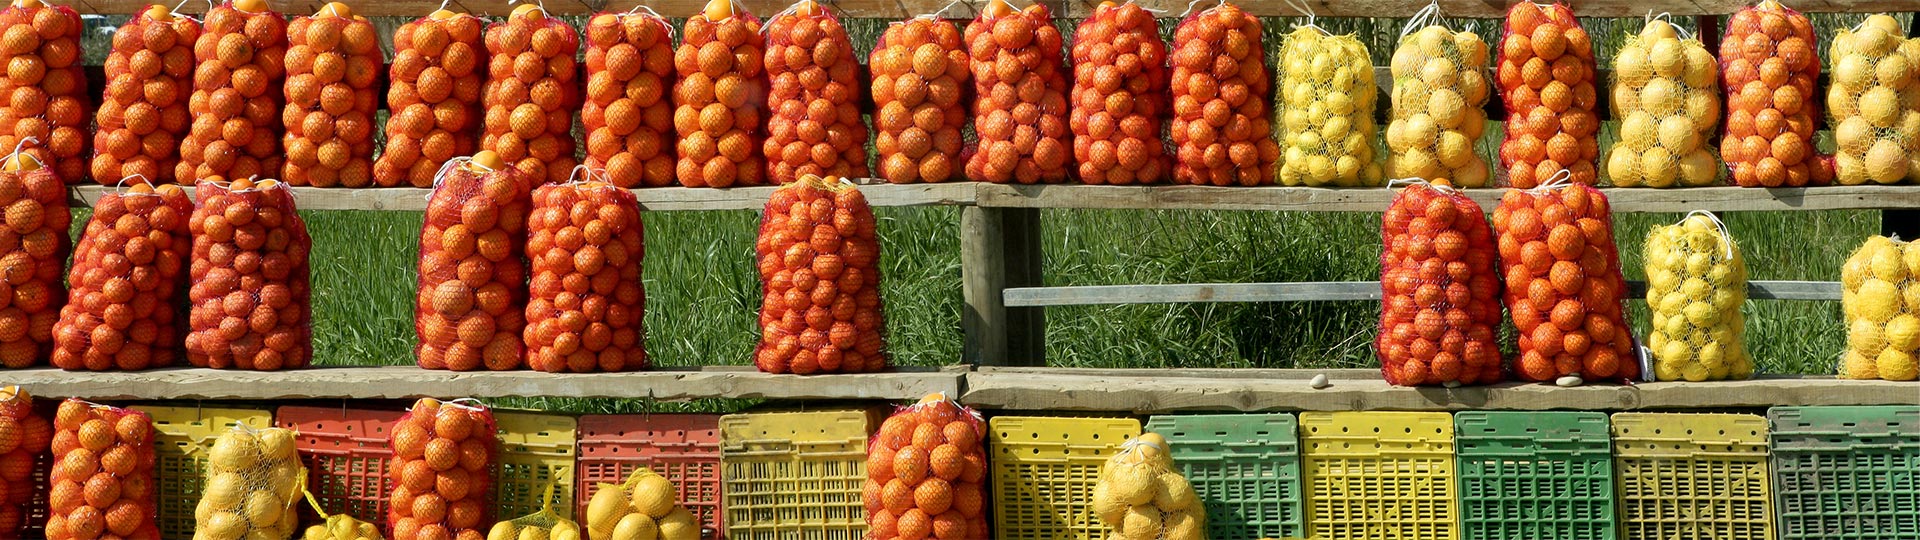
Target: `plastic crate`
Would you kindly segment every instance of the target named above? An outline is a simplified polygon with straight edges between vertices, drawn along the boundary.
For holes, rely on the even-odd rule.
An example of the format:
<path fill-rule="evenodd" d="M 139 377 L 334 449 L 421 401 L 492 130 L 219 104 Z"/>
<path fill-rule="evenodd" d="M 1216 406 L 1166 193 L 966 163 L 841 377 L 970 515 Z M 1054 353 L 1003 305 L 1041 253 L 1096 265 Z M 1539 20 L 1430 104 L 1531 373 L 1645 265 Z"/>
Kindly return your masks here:
<path fill-rule="evenodd" d="M 571 416 L 495 409 L 493 413 L 501 451 L 497 454 L 493 489 L 495 518 L 507 520 L 539 512 L 547 501 L 541 501 L 551 485 L 553 494 L 552 507 L 560 509 L 573 508 L 574 468 L 577 419 Z"/>
<path fill-rule="evenodd" d="M 1047 417 L 992 417 L 988 430 L 993 538 L 1004 540 L 1088 540 L 1107 538 L 1107 529 L 1098 519 L 1091 506 L 1092 493 L 1104 463 L 1123 442 L 1142 433 L 1139 420 L 1130 418 Z"/>
<path fill-rule="evenodd" d="M 1453 420 L 1448 413 L 1408 412 L 1309 412 L 1300 414 L 1306 515 L 1309 537 L 1322 540 L 1455 540 L 1458 536 Z"/>
<path fill-rule="evenodd" d="M 884 418 L 883 407 L 802 412 L 762 412 L 727 415 L 720 418 L 725 528 L 728 537 L 737 540 L 860 540 L 866 533 L 863 494 L 867 440 Z"/>
<path fill-rule="evenodd" d="M 1603 412 L 1459 412 L 1455 416 L 1462 538 L 1468 540 L 1528 540 L 1546 538 L 1561 540 L 1614 540 L 1617 532 L 1609 423 Z"/>
<path fill-rule="evenodd" d="M 693 512 L 703 527 L 703 538 L 720 538 L 723 530 L 720 506 L 722 489 L 719 415 L 687 414 L 642 414 L 638 415 L 590 415 L 579 418 L 576 498 L 577 520 L 584 522 L 586 505 L 597 483 L 620 484 L 633 471 L 644 466 L 670 480 L 677 487 L 681 504 Z"/>
<path fill-rule="evenodd" d="M 1920 406 L 1880 406 L 1876 407 L 1775 407 L 1769 411 L 1772 473 L 1780 540 L 1920 540 Z"/>
<path fill-rule="evenodd" d="M 297 430 L 296 447 L 309 469 L 308 489 L 328 514 L 346 514 L 363 521 L 384 525 L 390 496 L 386 469 L 392 456 L 390 444 L 391 431 L 405 413 L 397 410 L 376 410 L 321 407 L 286 406 L 277 410 L 277 426 Z"/>
<path fill-rule="evenodd" d="M 1759 416 L 1744 414 L 1618 413 L 1611 416 L 1623 538 L 1655 538 L 1665 540 L 1771 540 L 1773 536 L 1767 460 L 1767 420 Z"/>
<path fill-rule="evenodd" d="M 273 425 L 273 411 L 265 409 L 197 407 L 193 406 L 152 406 L 140 405 L 129 408 L 151 415 L 154 429 L 157 523 L 163 538 L 191 538 L 196 527 L 195 512 L 204 485 L 207 465 L 205 457 L 217 438 L 238 423 L 264 429 Z"/>
<path fill-rule="evenodd" d="M 1302 537 L 1304 532 L 1300 479 L 1300 460 L 1296 419 L 1288 413 L 1249 414 L 1154 416 L 1145 428 L 1166 438 L 1171 446 L 1171 455 L 1206 507 L 1207 537 L 1212 540 L 1258 540 L 1263 538 Z"/>

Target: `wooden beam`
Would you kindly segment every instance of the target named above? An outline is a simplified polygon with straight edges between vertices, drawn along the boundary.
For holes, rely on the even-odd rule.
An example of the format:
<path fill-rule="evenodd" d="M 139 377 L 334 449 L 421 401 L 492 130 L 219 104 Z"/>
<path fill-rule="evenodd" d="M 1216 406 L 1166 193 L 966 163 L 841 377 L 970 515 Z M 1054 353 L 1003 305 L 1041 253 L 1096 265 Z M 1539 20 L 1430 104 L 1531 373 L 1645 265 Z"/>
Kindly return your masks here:
<path fill-rule="evenodd" d="M 1379 188 L 1161 186 L 1030 185 L 980 184 L 976 204 L 993 207 L 1120 209 L 1173 209 L 1383 212 L 1396 191 Z M 1717 186 L 1711 187 L 1667 189 L 1631 188 L 1603 188 L 1615 212 L 1776 211 L 1901 208 L 1920 208 L 1920 186 L 1835 186 L 1769 189 Z M 1496 188 L 1463 190 L 1490 212 L 1505 190 Z"/>
<path fill-rule="evenodd" d="M 297 207 L 302 210 L 424 211 L 430 190 L 423 188 L 329 188 L 293 187 Z M 757 210 L 762 208 L 775 187 L 711 188 L 662 187 L 633 190 L 644 209 L 654 211 L 706 210 Z M 969 205 L 973 203 L 975 190 L 971 183 L 928 184 L 892 184 L 872 179 L 864 179 L 860 188 L 872 206 Z M 80 184 L 72 188 L 70 198 L 72 205 L 89 207 L 114 188 Z"/>
<path fill-rule="evenodd" d="M 1378 281 L 1342 282 L 1160 284 L 1007 288 L 1004 293 L 1004 304 L 1010 307 L 1174 303 L 1277 302 L 1317 301 L 1378 301 L 1381 297 Z M 1748 298 L 1757 300 L 1840 300 L 1841 288 L 1838 282 L 1780 281 L 1749 281 Z M 1645 294 L 1645 282 L 1628 281 L 1628 299 Z"/>
<path fill-rule="evenodd" d="M 1677 16 L 1727 15 L 1753 3 L 1749 0 L 1695 0 L 1654 4 L 1624 0 L 1583 0 L 1575 4 L 1575 11 L 1581 17 L 1642 17 L 1650 7 Z M 1325 17 L 1404 18 L 1412 15 L 1428 3 L 1408 0 L 1306 0 L 1316 16 Z M 949 3 L 945 0 L 838 0 L 829 4 L 844 16 L 867 18 L 901 18 L 937 12 Z M 1833 12 L 1862 13 L 1912 10 L 1912 3 L 1898 0 L 1813 0 L 1794 2 L 1792 7 L 1807 12 Z M 420 17 L 438 8 L 441 2 L 430 0 L 403 0 L 350 3 L 359 15 Z M 560 15 L 585 15 L 600 11 L 624 11 L 640 3 L 635 0 L 553 0 L 544 3 L 548 12 Z M 1508 2 L 1484 0 L 1440 0 L 1441 8 L 1445 16 L 1459 18 L 1504 18 Z M 77 0 L 71 4 L 85 14 L 126 14 L 139 12 L 147 3 L 130 0 Z M 483 15 L 505 16 L 514 6 L 504 1 L 454 0 L 448 8 Z M 705 0 L 659 0 L 644 3 L 668 17 L 684 17 L 700 12 Z M 1254 15 L 1300 17 L 1302 12 L 1281 2 L 1243 0 L 1236 3 Z M 1083 0 L 1045 0 L 1060 17 L 1085 17 L 1098 2 Z M 784 0 L 735 0 L 745 9 L 765 19 L 790 4 Z M 293 0 L 274 3 L 276 9 L 292 15 L 311 14 L 325 3 L 318 0 Z M 1164 11 L 1170 17 L 1185 12 L 1189 3 L 1183 0 L 1138 0 L 1143 6 Z M 971 18 L 974 14 L 972 4 L 961 4 L 947 10 L 947 17 Z M 182 12 L 199 13 L 205 10 L 204 3 L 182 6 Z"/>

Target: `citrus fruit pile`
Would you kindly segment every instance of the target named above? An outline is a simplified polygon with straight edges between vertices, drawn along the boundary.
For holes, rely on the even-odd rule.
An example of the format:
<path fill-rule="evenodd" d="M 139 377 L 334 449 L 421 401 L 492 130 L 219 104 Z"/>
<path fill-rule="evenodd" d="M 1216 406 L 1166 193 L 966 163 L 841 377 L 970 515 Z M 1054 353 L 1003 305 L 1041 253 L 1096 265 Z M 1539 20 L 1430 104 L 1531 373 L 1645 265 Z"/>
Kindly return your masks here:
<path fill-rule="evenodd" d="M 390 492 L 387 525 L 393 539 L 412 539 L 483 540 L 482 527 L 492 527 L 489 520 L 490 468 L 497 443 L 496 426 L 491 411 L 480 406 L 424 398 L 417 401 L 393 429 L 390 442 L 395 456 L 386 468 Z"/>
<path fill-rule="evenodd" d="M 1625 289 L 1612 229 L 1610 206 L 1603 193 L 1581 183 L 1553 188 L 1551 183 L 1532 190 L 1508 190 L 1492 215 L 1506 288 L 1505 303 L 1519 332 L 1519 358 L 1513 372 L 1528 381 L 1555 381 L 1566 376 L 1568 385 L 1583 381 L 1636 379 L 1640 368 L 1632 352 L 1634 344 L 1621 307 Z M 1564 172 L 1549 180 L 1566 178 Z"/>
<path fill-rule="evenodd" d="M 356 519 L 347 514 L 329 515 L 321 514 L 325 522 L 309 526 L 299 538 L 303 540 L 384 540 L 377 525 Z"/>
<path fill-rule="evenodd" d="M 176 16 L 163 7 L 152 6 L 113 33 L 113 45 L 105 63 L 106 87 L 100 107 L 95 116 L 94 152 L 90 169 L 94 181 L 107 186 L 129 176 L 139 175 L 154 182 L 174 183 L 181 139 L 187 134 L 192 122 L 187 106 L 195 63 L 192 50 L 202 28 L 194 19 Z"/>
<path fill-rule="evenodd" d="M 1500 381 L 1503 371 L 1497 333 L 1502 315 L 1495 243 L 1480 206 L 1455 190 L 1414 183 L 1398 193 L 1383 217 L 1382 289 L 1383 295 L 1381 326 L 1376 338 L 1376 351 L 1381 357 L 1384 378 L 1396 385 L 1477 384 Z"/>
<path fill-rule="evenodd" d="M 662 540 L 695 540 L 700 537 L 700 525 L 693 514 L 679 503 L 676 487 L 666 478 L 644 467 L 632 471 L 621 484 L 598 484 L 585 513 L 591 540 L 643 540 L 651 538 Z"/>
<path fill-rule="evenodd" d="M 181 332 L 176 308 L 191 243 L 188 225 L 194 203 L 179 185 L 134 181 L 122 191 L 104 195 L 98 201 L 76 247 L 68 303 L 53 328 L 52 364 L 65 370 L 135 370 L 172 365 L 177 359 Z"/>
<path fill-rule="evenodd" d="M 1719 58 L 1728 111 L 1719 151 L 1737 185 L 1751 187 L 1824 185 L 1833 181 L 1831 157 L 1816 155 L 1812 135 L 1821 122 L 1814 89 L 1820 68 L 1813 28 L 1807 16 L 1769 0 L 1756 5 L 1744 8 L 1730 17 L 1727 33 L 1720 43 Z"/>
<path fill-rule="evenodd" d="M 431 187 L 434 177 L 443 164 L 457 156 L 471 155 L 477 148 L 479 126 L 483 125 L 480 109 L 482 82 L 481 62 L 485 51 L 481 36 L 484 20 L 468 14 L 439 10 L 426 17 L 403 24 L 394 35 L 395 54 L 389 72 L 391 83 L 386 96 L 390 117 L 385 128 L 387 144 L 373 168 L 374 182 L 381 186 Z"/>
<path fill-rule="evenodd" d="M 1175 30 L 1172 47 L 1170 94 L 1172 98 L 1171 141 L 1176 147 L 1172 181 L 1185 184 L 1254 186 L 1271 184 L 1279 151 L 1271 132 L 1266 96 L 1270 90 L 1269 76 L 1263 63 L 1262 22 L 1231 3 L 1223 3 L 1188 16 Z"/>
<path fill-rule="evenodd" d="M 1842 29 L 1834 36 L 1830 51 L 1832 83 L 1826 96 L 1827 111 L 1831 113 L 1836 144 L 1835 171 L 1838 182 L 1847 185 L 1899 183 L 1909 179 L 1920 179 L 1920 164 L 1915 150 L 1920 149 L 1920 113 L 1911 105 L 1920 99 L 1920 88 L 1915 88 L 1913 72 L 1920 63 L 1920 41 L 1904 40 L 1905 31 L 1895 19 L 1886 15 L 1873 15 L 1855 29 Z"/>
<path fill-rule="evenodd" d="M 585 33 L 586 42 L 587 88 L 582 115 L 587 141 L 586 165 L 594 170 L 604 170 L 612 183 L 623 188 L 668 186 L 674 182 L 674 154 L 666 145 L 672 134 L 673 105 L 667 92 L 674 75 L 671 29 L 663 18 L 649 13 L 599 13 L 589 20 Z"/>
<path fill-rule="evenodd" d="M 643 229 L 636 195 L 602 180 L 542 186 L 534 191 L 527 249 L 532 264 L 531 297 L 526 308 L 525 345 L 530 368 L 548 372 L 612 372 L 644 369 L 648 366 L 642 335 L 645 299 L 642 287 Z"/>
<path fill-rule="evenodd" d="M 36 414 L 33 398 L 23 389 L 11 386 L 0 388 L 0 490 L 5 493 L 0 498 L 0 535 L 15 538 L 23 537 L 22 533 L 39 489 L 35 478 L 36 462 L 50 447 L 54 432 L 52 424 L 46 417 Z"/>
<path fill-rule="evenodd" d="M 1843 291 L 1842 307 L 1848 330 L 1847 346 L 1839 372 L 1840 377 L 1852 379 L 1920 380 L 1920 366 L 1916 362 L 1916 354 L 1920 354 L 1920 278 L 1920 245 L 1875 236 L 1869 239 L 1846 260 L 1841 272 Z"/>
<path fill-rule="evenodd" d="M 1275 97 L 1280 125 L 1281 168 L 1278 175 L 1280 184 L 1298 186 L 1373 186 L 1382 183 L 1382 170 L 1375 157 L 1372 142 L 1376 132 L 1372 117 L 1377 93 L 1368 49 L 1351 35 L 1334 36 L 1313 25 L 1299 27 L 1285 36 L 1279 51 L 1279 79 Z"/>
<path fill-rule="evenodd" d="M 1080 180 L 1090 184 L 1149 184 L 1161 182 L 1171 167 L 1161 139 L 1161 127 L 1168 101 L 1166 64 L 1168 55 L 1166 44 L 1161 38 L 1153 14 L 1131 1 L 1116 6 L 1104 1 L 1077 29 L 1072 47 L 1074 75 L 1069 123 L 1073 136 L 1074 154 Z"/>
<path fill-rule="evenodd" d="M 963 146 L 962 130 L 971 120 L 962 101 L 963 86 L 969 81 L 969 60 L 958 29 L 953 23 L 931 17 L 917 17 L 888 26 L 870 56 L 872 98 L 877 111 L 874 138 L 880 177 L 894 183 L 930 183 L 956 180 Z"/>
<path fill-rule="evenodd" d="M 5 119 L 8 127 L 0 135 L 0 148 L 11 150 L 22 144 L 65 181 L 79 182 L 89 172 L 87 150 L 89 120 L 87 113 L 87 84 L 81 61 L 80 37 L 85 28 L 77 12 L 72 7 L 48 5 L 38 0 L 17 0 L 0 12 L 0 62 L 7 66 L 7 83 L 0 86 L 9 101 L 0 106 L 0 119 Z"/>
<path fill-rule="evenodd" d="M 191 331 L 185 341 L 190 363 L 199 367 L 269 370 L 304 367 L 311 359 L 311 319 L 308 257 L 312 242 L 295 208 L 291 191 L 274 180 L 223 182 L 217 177 L 201 181 L 196 188 L 197 206 L 188 222 L 193 239 L 189 320 Z"/>
<path fill-rule="evenodd" d="M 53 459 L 48 499 L 49 511 L 44 532 L 48 540 L 83 540 L 110 536 L 133 540 L 158 540 L 159 534 L 156 524 L 153 430 L 148 416 L 142 412 L 95 404 L 75 399 L 68 399 L 60 404 L 55 416 L 51 444 Z"/>
<path fill-rule="evenodd" d="M 1615 116 L 1621 118 L 1619 137 L 1609 149 L 1606 174 L 1615 186 L 1664 188 L 1679 186 L 1695 187 L 1713 184 L 1720 170 L 1707 142 L 1717 127 L 1720 111 L 1717 63 L 1697 38 L 1680 39 L 1674 26 L 1661 18 L 1648 21 L 1638 35 L 1628 40 L 1615 55 L 1612 103 Z M 1769 170 L 1777 169 L 1777 160 Z"/>
<path fill-rule="evenodd" d="M 58 317 L 64 299 L 63 276 L 71 218 L 62 181 L 52 169 L 44 168 L 26 150 L 6 157 L 0 173 L 0 236 L 12 239 L 0 251 L 0 365 L 10 368 L 30 367 L 45 356 L 52 340 L 51 328 Z"/>
<path fill-rule="evenodd" d="M 1656 380 L 1683 380 L 1690 381 L 1741 379 L 1749 377 L 1754 369 L 1741 339 L 1745 329 L 1741 308 L 1747 297 L 1747 270 L 1740 252 L 1717 217 L 1698 211 L 1676 224 L 1655 228 L 1647 237 L 1645 253 L 1647 284 L 1646 299 L 1653 318 L 1646 345 L 1653 357 Z"/>
<path fill-rule="evenodd" d="M 1588 34 L 1578 24 L 1571 10 L 1563 4 L 1542 5 L 1521 1 L 1508 10 L 1495 79 L 1508 114 L 1505 138 L 1500 149 L 1501 164 L 1512 187 L 1532 188 L 1564 169 L 1569 172 L 1574 183 L 1593 185 L 1596 181 L 1594 162 L 1598 150 L 1596 134 L 1600 125 L 1594 113 L 1597 98 L 1594 85 L 1595 60 Z"/>
<path fill-rule="evenodd" d="M 205 17 L 205 28 L 194 44 L 195 57 L 194 90 L 188 102 L 193 119 L 190 132 L 180 146 L 180 162 L 176 166 L 175 181 L 193 184 L 210 177 L 243 178 L 278 174 L 283 168 L 279 130 L 282 126 L 283 81 L 288 51 L 287 21 L 280 13 L 269 10 L 265 0 L 233 0 L 213 8 Z"/>
<path fill-rule="evenodd" d="M 497 522 L 489 530 L 485 538 L 494 539 L 515 539 L 582 540 L 583 536 L 578 525 L 574 522 L 558 515 L 549 507 L 544 507 L 539 512 L 511 520 Z"/>
<path fill-rule="evenodd" d="M 1146 433 L 1128 441 L 1102 467 L 1094 490 L 1092 505 L 1096 515 L 1114 532 L 1108 537 L 1123 540 L 1200 540 L 1205 538 L 1205 512 L 1191 485 L 1174 467 L 1167 442 L 1158 434 Z"/>
<path fill-rule="evenodd" d="M 380 41 L 371 22 L 353 15 L 343 3 L 331 2 L 319 9 L 313 17 L 296 17 L 288 26 L 289 46 L 286 57 L 287 77 L 285 92 L 288 101 L 281 116 L 286 129 L 284 139 L 287 158 L 281 178 L 290 185 L 324 187 L 367 187 L 373 185 L 372 166 L 373 147 L 371 136 L 378 95 L 373 87 L 381 62 Z"/>
<path fill-rule="evenodd" d="M 965 175 L 971 180 L 1001 183 L 1054 183 L 1066 181 L 1070 156 L 1065 140 L 1069 136 L 1067 91 L 1068 82 L 1061 54 L 1062 37 L 1052 23 L 1051 13 L 1045 5 L 1036 4 L 1017 11 L 1005 0 L 991 0 L 979 17 L 967 25 L 964 35 L 968 48 L 975 89 L 974 120 L 978 138 L 978 149 L 965 164 Z"/>
<path fill-rule="evenodd" d="M 868 177 L 865 149 L 867 130 L 861 118 L 858 66 L 846 31 L 838 19 L 813 0 L 799 0 L 792 8 L 768 21 L 764 67 L 770 83 L 768 131 L 762 150 L 768 161 L 768 176 L 773 182 L 785 184 L 807 175 L 850 177 Z M 729 100 L 721 100 L 723 105 L 735 107 Z"/>
<path fill-rule="evenodd" d="M 488 80 L 483 94 L 485 137 L 480 148 L 494 152 L 509 164 L 528 174 L 534 182 L 564 182 L 575 165 L 575 141 L 571 133 L 573 112 L 580 104 L 576 56 L 580 40 L 570 25 L 549 16 L 539 5 L 528 4 L 515 8 L 508 20 L 488 26 L 483 37 L 490 59 Z"/>
<path fill-rule="evenodd" d="M 502 370 L 522 368 L 523 308 L 527 292 L 525 263 L 521 250 L 530 206 L 528 174 L 508 166 L 494 153 L 484 150 L 467 162 L 457 158 L 438 180 L 429 198 L 421 233 L 415 318 L 417 363 L 422 368 L 464 371 L 481 369 Z"/>
<path fill-rule="evenodd" d="M 877 437 L 869 444 L 863 496 L 869 535 L 877 540 L 912 540 L 927 539 L 982 540 L 992 537 L 986 519 L 985 483 L 987 475 L 983 425 L 977 413 L 940 394 L 932 394 L 892 415 L 882 424 Z"/>
<path fill-rule="evenodd" d="M 288 538 L 296 530 L 298 515 L 296 503 L 300 500 L 307 472 L 295 446 L 295 432 L 281 428 L 255 429 L 244 424 L 237 424 L 217 438 L 206 455 L 208 469 L 195 515 L 195 536 L 210 540 L 243 540 L 251 538 Z"/>
<path fill-rule="evenodd" d="M 888 364 L 884 349 L 885 321 L 880 298 L 879 248 L 872 211 L 866 199 L 855 186 L 838 178 L 804 177 L 775 191 L 766 204 L 756 246 L 764 297 L 759 317 L 762 336 L 755 355 L 757 368 L 768 373 L 844 373 L 881 371 Z"/>
<path fill-rule="evenodd" d="M 1393 79 L 1391 117 L 1385 135 L 1388 150 L 1386 174 L 1394 178 L 1422 178 L 1434 183 L 1463 188 L 1488 186 L 1489 165 L 1474 149 L 1485 128 L 1484 106 L 1491 93 L 1487 73 L 1488 50 L 1485 43 L 1472 31 L 1452 31 L 1438 24 L 1430 24 L 1400 39 L 1390 66 Z"/>
<path fill-rule="evenodd" d="M 760 22 L 752 14 L 736 9 L 730 0 L 711 0 L 703 13 L 687 19 L 682 43 L 675 52 L 674 65 L 679 78 L 674 85 L 674 126 L 678 134 L 676 175 L 682 185 L 692 187 L 752 186 L 763 183 L 766 156 L 761 154 L 761 120 L 767 103 L 753 97 L 766 95 L 766 76 L 762 66 L 764 40 Z"/>

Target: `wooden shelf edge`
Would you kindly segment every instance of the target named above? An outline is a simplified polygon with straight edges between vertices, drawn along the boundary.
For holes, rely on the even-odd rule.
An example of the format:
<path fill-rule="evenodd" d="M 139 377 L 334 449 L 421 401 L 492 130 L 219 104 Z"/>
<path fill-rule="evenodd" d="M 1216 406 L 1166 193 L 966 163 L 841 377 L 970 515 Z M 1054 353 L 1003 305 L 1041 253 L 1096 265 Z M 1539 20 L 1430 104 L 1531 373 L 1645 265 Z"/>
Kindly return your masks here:
<path fill-rule="evenodd" d="M 292 187 L 297 209 L 307 210 L 424 211 L 431 189 L 410 187 L 342 188 Z M 766 186 L 717 189 L 674 187 L 632 189 L 643 209 L 653 211 L 718 210 L 760 210 L 777 187 Z M 860 188 L 872 206 L 970 205 L 975 202 L 975 188 L 971 183 L 926 184 L 891 184 L 862 178 Z M 90 185 L 75 185 L 70 188 L 69 203 L 77 207 L 91 207 L 104 195 L 113 191 L 113 187 Z"/>

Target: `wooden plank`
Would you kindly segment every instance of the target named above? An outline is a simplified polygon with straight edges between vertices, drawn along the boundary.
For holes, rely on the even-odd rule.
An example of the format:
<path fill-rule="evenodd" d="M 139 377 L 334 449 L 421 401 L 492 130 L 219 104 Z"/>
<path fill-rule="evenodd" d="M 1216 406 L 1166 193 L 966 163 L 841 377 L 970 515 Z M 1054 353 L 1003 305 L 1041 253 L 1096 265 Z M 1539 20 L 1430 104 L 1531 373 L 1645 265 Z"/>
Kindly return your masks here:
<path fill-rule="evenodd" d="M 995 207 L 1115 209 L 1173 209 L 1383 212 L 1395 191 L 1378 188 L 1163 186 L 1115 186 L 1068 184 L 1048 185 L 980 184 L 976 204 Z M 1717 186 L 1679 189 L 1603 188 L 1616 212 L 1777 211 L 1905 208 L 1920 207 L 1920 186 L 1835 186 L 1769 189 Z M 1469 189 L 1464 192 L 1490 211 L 1505 189 Z"/>
<path fill-rule="evenodd" d="M 581 16 L 603 11 L 625 11 L 643 3 L 667 17 L 685 17 L 702 12 L 706 0 L 662 0 L 642 2 L 635 0 L 546 0 L 543 5 L 551 14 Z M 846 17 L 899 19 L 938 11 L 949 3 L 945 0 L 840 0 L 830 4 Z M 421 17 L 441 7 L 439 0 L 400 0 L 376 2 L 348 2 L 357 15 L 376 16 Z M 147 2 L 130 0 L 74 0 L 70 5 L 84 14 L 135 14 L 146 7 Z M 519 4 L 504 1 L 448 0 L 447 9 L 479 15 L 503 17 Z M 764 19 L 786 8 L 792 2 L 784 0 L 735 0 L 737 6 Z M 290 16 L 311 14 L 326 3 L 319 0 L 283 0 L 272 3 L 273 8 Z M 947 10 L 948 16 L 971 18 L 974 14 L 970 6 L 963 4 Z M 180 8 L 181 13 L 198 14 L 206 11 L 206 3 L 190 3 Z"/>
<path fill-rule="evenodd" d="M 1567 389 L 1547 384 L 1508 383 L 1486 387 L 1440 388 L 1393 387 L 1375 375 L 1364 379 L 1334 378 L 1331 373 L 1353 370 L 1331 370 L 1327 389 L 1313 389 L 1309 380 L 1315 370 L 1232 370 L 1233 377 L 1214 376 L 1206 370 L 1084 370 L 1068 368 L 981 368 L 967 375 L 963 402 L 982 409 L 1072 411 L 1129 411 L 1139 414 L 1191 411 L 1242 411 L 1311 410 L 1316 411 L 1508 409 L 1513 410 L 1628 410 L 1750 408 L 1777 406 L 1878 405 L 1920 405 L 1920 382 L 1860 381 L 1798 376 L 1764 377 L 1748 381 L 1642 383 L 1634 385 L 1592 385 Z"/>
<path fill-rule="evenodd" d="M 1152 284 L 1087 286 L 1033 287 L 1007 288 L 1004 292 L 1004 304 L 1011 307 L 1175 303 L 1278 302 L 1316 301 L 1378 301 L 1382 295 L 1377 281 L 1353 281 L 1347 282 Z M 1780 281 L 1750 281 L 1748 295 L 1753 300 L 1840 300 L 1841 288 L 1838 282 Z M 1644 282 L 1628 281 L 1628 298 L 1646 294 Z"/>
<path fill-rule="evenodd" d="M 429 190 L 424 188 L 329 188 L 293 187 L 297 207 L 304 210 L 424 211 Z M 720 189 L 706 188 L 664 187 L 633 190 L 644 209 L 655 211 L 696 210 L 757 210 L 762 208 L 775 187 L 753 187 Z M 963 205 L 973 203 L 975 188 L 965 183 L 900 185 L 881 182 L 863 184 L 860 188 L 873 206 Z M 114 188 L 92 185 L 79 185 L 72 188 L 70 198 L 72 205 L 89 207 Z"/>
<path fill-rule="evenodd" d="M 507 397 L 528 396 L 678 400 L 706 398 L 909 400 L 936 392 L 958 395 L 964 367 L 930 368 L 905 367 L 878 374 L 797 376 L 761 373 L 748 366 L 669 368 L 640 372 L 589 374 L 554 374 L 531 371 L 489 372 L 456 372 L 424 370 L 411 366 L 387 367 L 325 367 L 278 372 L 178 368 L 133 372 L 68 372 L 46 367 L 6 371 L 7 384 L 17 384 L 40 397 L 73 397 L 103 400 L 200 399 L 270 400 L 320 398 L 394 399 L 424 397 Z"/>

